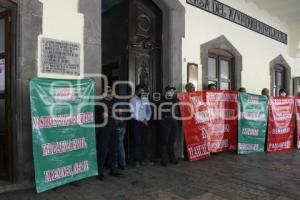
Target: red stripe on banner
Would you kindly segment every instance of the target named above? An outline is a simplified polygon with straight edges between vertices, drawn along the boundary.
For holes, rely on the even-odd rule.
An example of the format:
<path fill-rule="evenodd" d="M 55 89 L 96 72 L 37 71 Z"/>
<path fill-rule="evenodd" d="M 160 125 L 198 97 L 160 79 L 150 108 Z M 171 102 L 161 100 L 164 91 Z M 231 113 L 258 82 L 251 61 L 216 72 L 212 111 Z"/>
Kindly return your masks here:
<path fill-rule="evenodd" d="M 267 148 L 267 152 L 272 152 L 289 150 L 293 148 L 293 136 L 295 123 L 294 116 L 294 97 L 269 97 L 269 116 L 268 127 Z"/>

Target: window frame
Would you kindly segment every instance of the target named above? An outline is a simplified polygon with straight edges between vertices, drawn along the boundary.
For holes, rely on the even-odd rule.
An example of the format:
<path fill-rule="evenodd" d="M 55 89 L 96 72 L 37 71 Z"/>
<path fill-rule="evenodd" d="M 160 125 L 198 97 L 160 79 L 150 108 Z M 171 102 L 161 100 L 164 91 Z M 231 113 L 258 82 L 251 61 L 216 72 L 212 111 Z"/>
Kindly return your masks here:
<path fill-rule="evenodd" d="M 218 89 L 222 88 L 221 87 L 221 83 L 228 83 L 228 90 L 233 90 L 234 88 L 235 83 L 234 68 L 234 57 L 229 53 L 224 50 L 219 49 L 216 49 L 209 51 L 208 56 L 208 61 L 210 57 L 216 60 L 216 78 L 211 78 L 209 75 L 209 61 L 208 64 L 207 68 L 208 73 L 207 76 L 208 80 L 207 83 L 208 85 L 210 81 L 215 82 L 216 82 L 217 88 Z M 221 61 L 227 61 L 229 65 L 229 71 L 228 69 L 229 75 L 229 79 L 222 79 L 221 74 Z"/>
<path fill-rule="evenodd" d="M 273 73 L 274 73 L 273 90 L 275 96 L 279 96 L 279 90 L 282 88 L 286 89 L 286 71 L 285 67 L 279 64 L 278 64 L 276 65 L 275 65 Z M 277 73 L 280 73 L 281 75 L 281 85 L 276 84 L 278 83 L 277 77 Z"/>

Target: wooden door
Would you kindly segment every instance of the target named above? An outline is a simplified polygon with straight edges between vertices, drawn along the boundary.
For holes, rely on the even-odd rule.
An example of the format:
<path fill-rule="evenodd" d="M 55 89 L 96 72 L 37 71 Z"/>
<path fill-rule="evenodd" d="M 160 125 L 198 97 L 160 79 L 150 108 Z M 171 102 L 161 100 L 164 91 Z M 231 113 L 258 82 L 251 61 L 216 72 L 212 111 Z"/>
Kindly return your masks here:
<path fill-rule="evenodd" d="M 11 120 L 10 121 L 11 115 L 11 104 L 10 106 L 11 98 L 10 100 L 11 94 L 10 84 L 11 72 L 11 36 L 11 15 L 9 11 L 5 11 L 0 13 L 0 176 L 1 180 L 12 180 L 12 155 L 11 128 L 10 124 Z"/>
<path fill-rule="evenodd" d="M 160 92 L 161 88 L 162 78 L 161 61 L 161 48 L 162 26 L 162 14 L 160 10 L 152 1 L 146 0 L 131 0 L 129 4 L 129 81 L 132 81 L 135 85 L 140 84 L 144 84 L 148 86 L 150 94 L 154 92 Z"/>

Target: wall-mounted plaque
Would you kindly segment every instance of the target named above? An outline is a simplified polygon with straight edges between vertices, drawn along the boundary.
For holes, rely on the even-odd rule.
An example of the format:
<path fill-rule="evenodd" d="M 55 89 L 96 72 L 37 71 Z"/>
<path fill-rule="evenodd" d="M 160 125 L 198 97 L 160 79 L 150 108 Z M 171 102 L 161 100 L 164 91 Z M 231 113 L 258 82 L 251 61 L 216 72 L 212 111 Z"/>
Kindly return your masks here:
<path fill-rule="evenodd" d="M 71 42 L 57 40 L 46 38 L 41 38 L 41 72 L 44 73 L 56 74 L 61 75 L 65 75 L 80 76 L 80 44 Z"/>

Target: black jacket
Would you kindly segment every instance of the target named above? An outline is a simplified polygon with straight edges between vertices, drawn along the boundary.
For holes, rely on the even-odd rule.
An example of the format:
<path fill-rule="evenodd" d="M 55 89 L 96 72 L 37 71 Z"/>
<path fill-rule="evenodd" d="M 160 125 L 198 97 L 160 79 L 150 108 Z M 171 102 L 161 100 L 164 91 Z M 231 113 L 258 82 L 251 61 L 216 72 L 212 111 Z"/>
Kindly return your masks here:
<path fill-rule="evenodd" d="M 176 117 L 180 117 L 180 113 L 179 106 L 174 104 L 179 103 L 179 101 L 175 95 L 173 98 L 170 98 L 162 97 L 162 99 L 159 104 L 160 105 L 159 108 L 160 108 L 159 112 L 161 112 L 162 120 L 167 119 L 174 119 L 175 121 L 173 114 L 172 116 L 172 111 Z M 175 108 L 172 107 L 176 106 L 175 107 Z"/>

